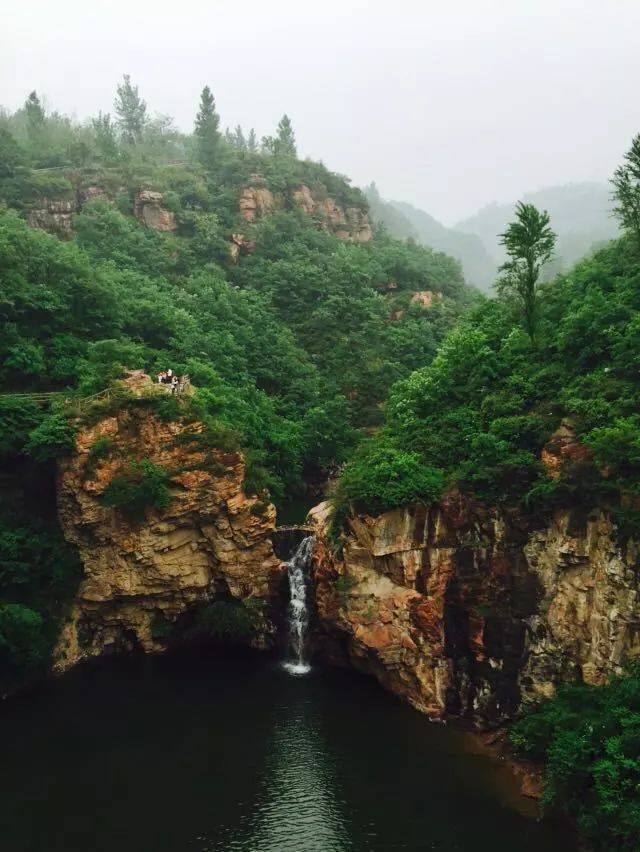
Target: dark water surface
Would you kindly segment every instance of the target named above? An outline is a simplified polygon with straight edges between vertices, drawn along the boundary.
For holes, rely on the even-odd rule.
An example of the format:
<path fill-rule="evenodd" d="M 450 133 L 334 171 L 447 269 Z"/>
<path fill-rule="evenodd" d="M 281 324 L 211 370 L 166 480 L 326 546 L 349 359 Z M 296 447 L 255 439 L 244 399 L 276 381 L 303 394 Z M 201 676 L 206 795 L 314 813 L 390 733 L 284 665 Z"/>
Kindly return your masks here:
<path fill-rule="evenodd" d="M 224 658 L 213 656 L 134 659 L 78 672 L 40 691 L 5 703 L 0 709 L 0 849 L 4 852 L 259 852 L 349 852 L 413 850 L 517 852 L 569 850 L 574 847 L 560 829 L 519 813 L 507 771 L 488 758 L 470 752 L 467 735 L 431 723 L 367 680 L 351 672 L 315 670 L 305 677 L 291 677 L 268 657 L 238 654 Z"/>

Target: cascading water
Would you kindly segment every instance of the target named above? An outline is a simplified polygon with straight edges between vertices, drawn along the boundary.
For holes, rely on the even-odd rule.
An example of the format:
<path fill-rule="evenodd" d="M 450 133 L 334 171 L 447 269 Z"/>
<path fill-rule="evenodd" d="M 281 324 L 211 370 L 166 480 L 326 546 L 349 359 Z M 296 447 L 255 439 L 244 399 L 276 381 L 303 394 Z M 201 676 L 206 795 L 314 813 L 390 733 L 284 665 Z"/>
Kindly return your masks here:
<path fill-rule="evenodd" d="M 300 544 L 292 557 L 287 563 L 290 596 L 289 609 L 289 637 L 290 659 L 285 662 L 284 666 L 290 673 L 298 675 L 304 674 L 310 671 L 310 666 L 305 659 L 305 651 L 306 637 L 309 620 L 309 614 L 307 602 L 307 584 L 308 570 L 311 562 L 314 540 L 313 536 L 308 536 Z"/>

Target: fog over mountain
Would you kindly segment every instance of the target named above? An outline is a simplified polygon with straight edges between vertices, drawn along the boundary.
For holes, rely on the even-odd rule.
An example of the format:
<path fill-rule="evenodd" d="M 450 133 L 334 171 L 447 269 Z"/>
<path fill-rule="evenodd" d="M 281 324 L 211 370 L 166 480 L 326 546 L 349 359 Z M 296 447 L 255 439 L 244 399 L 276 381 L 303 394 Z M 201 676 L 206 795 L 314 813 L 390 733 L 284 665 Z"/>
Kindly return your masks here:
<path fill-rule="evenodd" d="M 460 261 L 467 281 L 483 290 L 490 291 L 500 265 L 504 260 L 504 251 L 500 243 L 500 235 L 513 218 L 516 201 L 506 204 L 491 203 L 485 206 L 474 215 L 448 228 L 428 213 L 405 202 L 383 200 L 376 185 L 372 183 L 366 191 L 374 220 L 382 223 L 391 235 L 401 239 L 412 238 L 425 245 L 446 253 Z M 525 193 L 521 199 L 549 212 L 553 228 L 559 236 L 553 262 L 549 265 L 548 275 L 566 268 L 619 233 L 618 225 L 611 213 L 611 188 L 605 184 L 587 182 L 547 188 L 536 192 Z"/>
<path fill-rule="evenodd" d="M 123 73 L 131 74 L 151 110 L 171 115 L 181 130 L 191 130 L 199 91 L 208 83 L 215 96 L 224 126 L 255 126 L 258 136 L 271 133 L 284 111 L 292 118 L 301 155 L 321 159 L 362 187 L 375 179 L 384 197 L 405 200 L 447 224 L 469 217 L 489 202 L 506 203 L 544 187 L 584 181 L 607 182 L 637 127 L 637 99 L 631 96 L 631 81 L 639 79 L 640 61 L 636 35 L 640 30 L 640 4 L 631 0 L 522 0 L 507 4 L 493 0 L 461 0 L 448 4 L 403 0 L 390 4 L 353 0 L 328 0 L 320 6 L 287 0 L 233 2 L 229 0 L 187 0 L 178 7 L 153 2 L 88 4 L 73 0 L 14 4 L 0 31 L 0 88 L 2 105 L 13 112 L 32 88 L 45 95 L 51 108 L 86 119 L 98 109 L 112 112 L 113 92 Z"/>
<path fill-rule="evenodd" d="M 618 225 L 612 215 L 611 186 L 591 182 L 551 187 L 535 192 L 525 193 L 521 199 L 549 212 L 553 226 L 559 237 L 556 255 L 566 265 L 570 265 L 598 245 L 616 236 L 619 232 Z M 499 236 L 513 217 L 515 203 L 499 204 L 493 203 L 483 208 L 475 215 L 456 224 L 455 229 L 478 235 L 490 253 L 501 262 L 505 259 Z"/>

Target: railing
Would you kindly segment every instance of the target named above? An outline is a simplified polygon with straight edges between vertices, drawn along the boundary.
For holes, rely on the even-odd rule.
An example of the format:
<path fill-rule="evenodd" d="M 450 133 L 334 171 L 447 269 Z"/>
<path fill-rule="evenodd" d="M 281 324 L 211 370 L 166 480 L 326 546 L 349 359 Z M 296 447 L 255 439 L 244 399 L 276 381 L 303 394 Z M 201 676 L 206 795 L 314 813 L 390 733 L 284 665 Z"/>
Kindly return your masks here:
<path fill-rule="evenodd" d="M 62 401 L 70 406 L 74 406 L 80 408 L 84 408 L 88 404 L 104 399 L 110 399 L 114 391 L 114 388 L 108 388 L 87 397 L 74 397 L 71 391 L 52 391 L 14 392 L 10 391 L 0 393 L 0 399 L 15 398 L 21 400 L 29 400 L 42 405 L 48 404 L 58 400 Z"/>
<path fill-rule="evenodd" d="M 71 165 L 71 164 L 59 166 L 32 168 L 32 172 L 77 171 L 122 171 L 123 165 L 116 165 L 110 166 L 94 163 L 94 164 L 83 166 Z M 170 160 L 160 164 L 160 168 L 166 167 L 185 166 L 193 165 L 192 161 L 184 160 Z M 139 165 L 143 167 L 149 164 L 143 163 Z"/>
<path fill-rule="evenodd" d="M 120 395 L 127 387 L 117 386 L 106 388 L 94 394 L 84 397 L 76 396 L 72 390 L 50 391 L 12 391 L 0 392 L 0 399 L 13 398 L 21 400 L 29 400 L 42 405 L 49 404 L 57 400 L 61 401 L 65 406 L 80 413 L 94 403 L 101 401 L 110 401 L 115 394 Z M 181 396 L 186 393 L 190 387 L 190 380 L 188 375 L 179 377 L 177 384 L 160 384 L 149 381 L 148 387 L 143 394 L 136 394 L 143 398 L 159 395 L 170 394 Z"/>
<path fill-rule="evenodd" d="M 7 398 L 9 397 L 21 399 L 30 400 L 37 402 L 45 402 L 59 397 L 64 395 L 64 391 L 49 391 L 47 392 L 6 392 L 0 393 L 0 398 Z"/>

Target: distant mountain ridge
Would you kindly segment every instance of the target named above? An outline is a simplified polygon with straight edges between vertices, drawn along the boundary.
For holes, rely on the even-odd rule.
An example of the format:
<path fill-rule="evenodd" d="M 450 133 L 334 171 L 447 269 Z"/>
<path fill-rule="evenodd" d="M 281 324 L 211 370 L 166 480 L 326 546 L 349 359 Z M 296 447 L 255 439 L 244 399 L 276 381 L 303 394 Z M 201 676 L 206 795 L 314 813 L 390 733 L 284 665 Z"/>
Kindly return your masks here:
<path fill-rule="evenodd" d="M 495 260 L 486 249 L 481 238 L 476 235 L 448 228 L 426 212 L 407 203 L 383 200 L 373 182 L 365 191 L 372 219 L 382 223 L 391 235 L 400 239 L 411 238 L 422 244 L 452 256 L 460 262 L 467 282 L 485 291 L 489 289 L 493 281 L 496 265 Z"/>
<path fill-rule="evenodd" d="M 594 182 L 583 182 L 550 187 L 524 195 L 521 200 L 548 211 L 553 229 L 558 235 L 555 267 L 570 266 L 598 245 L 614 238 L 619 234 L 618 226 L 611 214 L 611 192 L 608 185 Z M 503 263 L 504 253 L 499 241 L 499 236 L 513 217 L 515 202 L 507 204 L 491 203 L 474 215 L 457 223 L 454 227 L 477 235 L 498 264 Z"/>
<path fill-rule="evenodd" d="M 504 204 L 492 203 L 449 229 L 426 212 L 407 203 L 382 199 L 374 183 L 365 190 L 373 219 L 383 223 L 392 236 L 403 239 L 410 238 L 430 247 L 449 254 L 460 262 L 467 282 L 489 292 L 505 255 L 499 237 L 513 217 L 516 202 Z M 526 194 L 520 199 L 550 213 L 552 228 L 559 234 L 555 258 L 549 270 L 556 272 L 571 265 L 598 246 L 616 237 L 620 231 L 610 212 L 611 208 L 610 190 L 607 185 L 594 182 L 584 182 L 552 187 Z"/>

